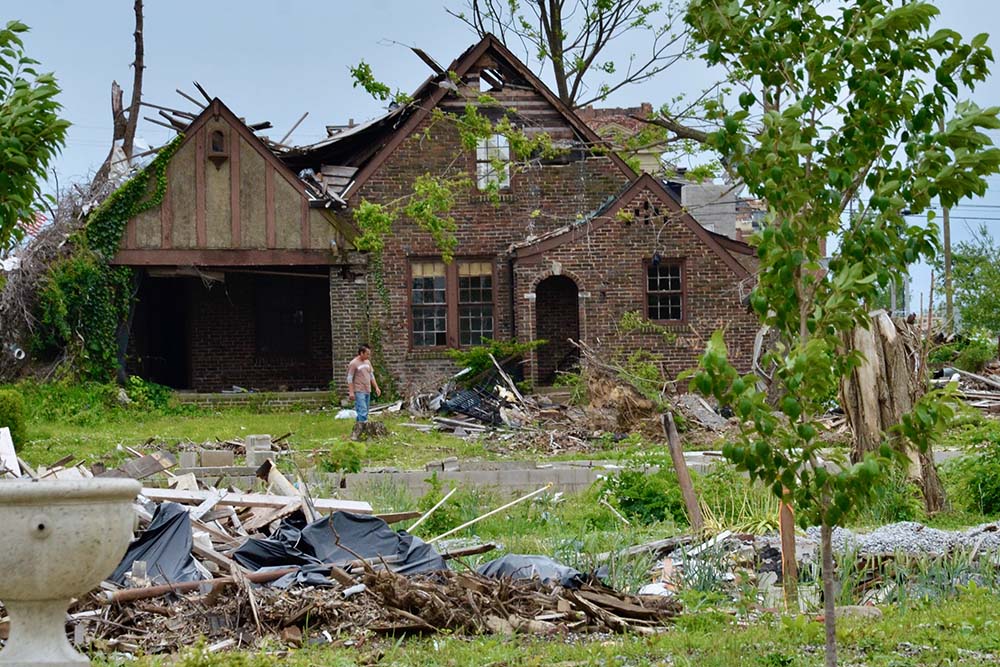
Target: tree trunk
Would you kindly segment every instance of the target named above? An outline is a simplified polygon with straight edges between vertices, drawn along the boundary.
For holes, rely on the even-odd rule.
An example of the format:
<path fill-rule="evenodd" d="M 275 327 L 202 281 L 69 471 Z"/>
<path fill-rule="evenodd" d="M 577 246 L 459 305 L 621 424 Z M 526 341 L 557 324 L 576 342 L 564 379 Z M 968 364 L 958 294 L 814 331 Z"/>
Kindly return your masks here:
<path fill-rule="evenodd" d="M 825 652 L 825 667 L 836 667 L 837 661 L 835 604 L 834 579 L 834 564 L 832 540 L 832 526 L 825 522 L 821 526 L 822 577 L 824 604 Z"/>
<path fill-rule="evenodd" d="M 909 413 L 927 387 L 926 365 L 921 361 L 921 335 L 917 327 L 897 318 L 893 321 L 885 311 L 872 312 L 870 330 L 859 327 L 845 338 L 846 351 L 860 351 L 866 360 L 841 384 L 841 402 L 854 436 L 851 458 L 854 462 L 861 460 L 866 453 L 878 450 L 892 426 L 900 423 L 902 416 Z M 927 511 L 932 512 L 940 511 L 945 505 L 944 492 L 930 452 L 921 454 L 908 447 L 905 452 L 909 459 L 908 478 L 921 489 Z"/>
<path fill-rule="evenodd" d="M 126 157 L 131 161 L 133 154 L 133 148 L 139 113 L 141 98 L 144 63 L 143 18 L 143 0 L 135 0 L 134 6 L 135 22 L 134 40 L 135 44 L 135 58 L 133 64 L 133 80 L 132 95 L 129 110 L 127 125 L 124 135 L 123 146 L 123 151 Z"/>

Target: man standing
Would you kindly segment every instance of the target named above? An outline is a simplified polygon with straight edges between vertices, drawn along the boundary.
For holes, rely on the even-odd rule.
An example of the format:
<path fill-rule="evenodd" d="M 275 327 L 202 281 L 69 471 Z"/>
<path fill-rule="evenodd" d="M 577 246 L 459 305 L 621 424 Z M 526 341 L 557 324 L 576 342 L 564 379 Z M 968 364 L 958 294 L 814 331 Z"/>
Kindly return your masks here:
<path fill-rule="evenodd" d="M 347 379 L 349 398 L 354 402 L 357 415 L 356 420 L 360 423 L 367 422 L 369 409 L 371 392 L 373 387 L 377 397 L 382 394 L 374 375 L 370 359 L 371 349 L 366 343 L 359 346 L 357 356 L 351 361 L 348 368 Z"/>

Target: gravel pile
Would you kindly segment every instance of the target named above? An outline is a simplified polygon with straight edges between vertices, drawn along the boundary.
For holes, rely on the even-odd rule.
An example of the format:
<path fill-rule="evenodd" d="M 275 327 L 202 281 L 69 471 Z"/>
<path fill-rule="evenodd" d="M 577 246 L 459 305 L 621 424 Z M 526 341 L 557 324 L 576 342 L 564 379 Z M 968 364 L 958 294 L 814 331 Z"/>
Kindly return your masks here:
<path fill-rule="evenodd" d="M 954 549 L 971 550 L 978 544 L 979 552 L 1000 551 L 1000 527 L 996 524 L 985 524 L 960 531 L 949 531 L 930 528 L 916 522 L 900 522 L 880 527 L 868 533 L 856 533 L 848 529 L 836 528 L 833 533 L 832 540 L 835 551 L 853 550 L 863 554 L 876 554 L 896 552 L 942 554 Z M 807 530 L 807 535 L 818 542 L 820 538 L 820 527 L 812 527 Z"/>

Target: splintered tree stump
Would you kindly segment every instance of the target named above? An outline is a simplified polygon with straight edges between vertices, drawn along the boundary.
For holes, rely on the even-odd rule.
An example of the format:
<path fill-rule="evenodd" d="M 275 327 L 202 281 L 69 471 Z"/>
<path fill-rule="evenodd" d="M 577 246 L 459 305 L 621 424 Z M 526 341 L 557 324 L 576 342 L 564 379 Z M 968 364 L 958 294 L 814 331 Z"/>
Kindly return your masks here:
<path fill-rule="evenodd" d="M 921 354 L 922 334 L 917 327 L 900 319 L 893 319 L 883 310 L 871 314 L 872 323 L 869 328 L 859 327 L 844 338 L 846 351 L 860 351 L 866 360 L 841 384 L 841 402 L 855 438 L 851 458 L 855 462 L 862 459 L 866 453 L 876 451 L 887 437 L 891 443 L 901 447 L 906 446 L 890 434 L 890 429 L 901 421 L 923 394 L 927 385 L 927 370 Z M 904 448 L 909 460 L 908 478 L 920 488 L 928 511 L 935 512 L 945 508 L 944 491 L 930 452 L 922 453 L 910 448 Z"/>
<path fill-rule="evenodd" d="M 371 421 L 367 422 L 356 422 L 351 437 L 353 441 L 373 439 L 389 436 L 389 432 L 384 423 L 376 421 Z"/>

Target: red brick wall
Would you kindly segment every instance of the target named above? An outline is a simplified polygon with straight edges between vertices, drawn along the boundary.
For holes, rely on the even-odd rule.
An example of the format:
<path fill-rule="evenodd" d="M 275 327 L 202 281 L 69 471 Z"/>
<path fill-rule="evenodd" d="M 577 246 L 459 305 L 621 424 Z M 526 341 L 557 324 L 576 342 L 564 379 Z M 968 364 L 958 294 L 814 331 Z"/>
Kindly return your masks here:
<path fill-rule="evenodd" d="M 536 288 L 536 309 L 545 315 L 537 320 L 537 338 L 548 342 L 537 350 L 535 357 L 537 361 L 537 379 L 542 384 L 552 384 L 557 370 L 568 370 L 577 349 L 569 340 L 580 340 L 580 318 L 578 288 L 573 279 L 563 275 L 546 277 Z"/>
<path fill-rule="evenodd" d="M 669 345 L 658 334 L 618 334 L 615 325 L 624 311 L 644 308 L 644 257 L 651 255 L 655 233 L 638 222 L 627 229 L 615 221 L 590 238 L 558 249 L 531 265 L 518 265 L 513 290 L 508 259 L 510 246 L 590 216 L 625 188 L 634 176 L 625 173 L 609 158 L 601 156 L 580 157 L 565 164 L 536 164 L 513 175 L 511 187 L 497 207 L 474 188 L 460 193 L 452 214 L 458 226 L 455 257 L 490 260 L 494 268 L 495 338 L 536 339 L 535 302 L 526 298 L 543 276 L 561 272 L 574 278 L 581 293 L 577 317 L 582 335 L 588 342 L 626 351 L 641 347 L 655 350 L 671 375 L 692 365 L 712 330 L 725 325 L 735 346 L 734 360 L 746 366 L 756 326 L 739 301 L 734 273 L 691 232 L 674 224 L 661 238 L 664 257 L 686 257 L 689 323 L 670 326 L 679 336 Z M 369 306 L 378 315 L 369 318 L 354 300 L 361 288 L 352 277 L 330 279 L 336 372 L 350 360 L 357 338 L 377 339 L 399 387 L 405 392 L 417 388 L 433 388 L 455 368 L 443 349 L 411 349 L 408 260 L 440 256 L 431 236 L 406 219 L 398 220 L 384 250 L 384 292 L 369 271 L 367 278 Z M 411 134 L 352 197 L 352 201 L 394 202 L 411 193 L 414 180 L 422 174 L 475 177 L 475 155 L 461 147 L 457 130 L 447 121 L 426 121 Z M 564 142 L 575 135 L 569 124 L 538 94 L 516 86 L 489 93 L 502 104 L 517 108 L 526 131 L 544 131 Z M 561 326 L 572 330 L 571 317 L 551 318 L 553 339 Z M 469 78 L 472 90 L 463 91 L 472 101 L 479 93 L 475 72 Z M 552 346 L 548 351 L 552 367 L 565 352 Z M 460 112 L 465 101 L 452 99 L 444 104 L 451 111 Z M 552 259 L 563 263 L 559 271 L 552 271 Z M 492 66 L 487 56 L 482 65 Z"/>
<path fill-rule="evenodd" d="M 229 273 L 224 284 L 215 284 L 210 290 L 197 283 L 190 290 L 190 323 L 192 388 L 199 391 L 219 391 L 236 385 L 249 389 L 270 390 L 326 388 L 332 376 L 329 295 L 329 282 L 324 279 L 294 279 L 291 289 L 301 290 L 304 294 L 307 349 L 304 354 L 258 354 L 256 341 L 255 288 L 259 281 L 267 281 L 268 277 Z"/>
<path fill-rule="evenodd" d="M 511 244 L 562 226 L 596 209 L 610 197 L 623 189 L 629 179 L 608 157 L 581 158 L 567 164 L 534 165 L 513 175 L 510 192 L 503 194 L 500 205 L 496 206 L 474 188 L 460 194 L 452 214 L 458 225 L 456 258 L 488 258 L 494 266 L 495 288 L 495 339 L 513 338 L 509 269 L 506 257 Z M 429 258 L 441 255 L 431 237 L 407 219 L 397 221 L 384 250 L 384 279 L 391 310 L 377 317 L 383 326 L 381 338 L 387 361 L 402 389 L 427 384 L 428 379 L 453 373 L 454 365 L 442 350 L 410 350 L 408 258 Z M 450 124 L 438 122 L 425 137 L 426 123 L 405 141 L 357 194 L 355 200 L 392 201 L 410 192 L 414 179 L 423 174 L 466 173 L 471 177 L 474 172 L 474 155 L 461 147 L 457 131 Z M 369 275 L 369 293 L 374 305 L 380 309 L 382 298 Z"/>
<path fill-rule="evenodd" d="M 530 259 L 519 260 L 516 272 L 516 286 L 519 295 L 532 293 L 540 281 L 555 271 L 571 275 L 580 289 L 581 335 L 584 341 L 611 354 L 623 357 L 640 348 L 653 352 L 669 378 L 694 366 L 709 337 L 716 329 L 725 328 L 731 359 L 738 368 L 748 372 L 757 322 L 741 302 L 737 277 L 729 266 L 680 221 L 667 222 L 661 232 L 658 224 L 611 219 L 582 238 Z M 663 324 L 677 339 L 667 342 L 660 333 L 622 332 L 618 325 L 624 312 L 638 310 L 645 317 L 645 262 L 658 249 L 664 261 L 681 260 L 684 264 L 686 322 Z M 517 304 L 519 320 L 529 324 L 519 329 L 519 338 L 527 340 L 542 336 L 536 322 L 537 302 L 529 298 L 519 298 Z M 540 358 L 537 365 L 544 370 L 548 361 Z"/>

